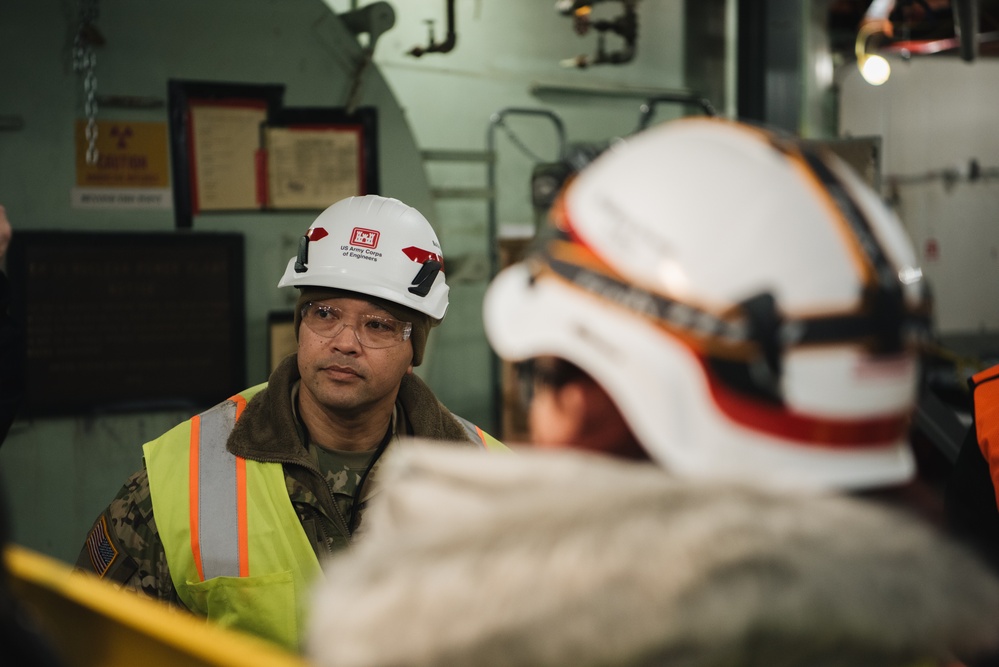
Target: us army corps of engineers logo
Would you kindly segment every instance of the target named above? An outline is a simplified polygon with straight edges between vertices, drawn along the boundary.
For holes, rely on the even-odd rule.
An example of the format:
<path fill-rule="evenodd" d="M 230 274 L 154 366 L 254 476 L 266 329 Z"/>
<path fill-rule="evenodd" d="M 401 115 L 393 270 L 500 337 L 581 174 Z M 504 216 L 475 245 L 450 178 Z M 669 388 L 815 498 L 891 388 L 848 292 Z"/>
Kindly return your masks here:
<path fill-rule="evenodd" d="M 380 236 L 380 231 L 357 227 L 352 230 L 350 244 L 340 246 L 343 256 L 348 257 L 373 261 L 377 261 L 383 255 L 376 250 Z"/>

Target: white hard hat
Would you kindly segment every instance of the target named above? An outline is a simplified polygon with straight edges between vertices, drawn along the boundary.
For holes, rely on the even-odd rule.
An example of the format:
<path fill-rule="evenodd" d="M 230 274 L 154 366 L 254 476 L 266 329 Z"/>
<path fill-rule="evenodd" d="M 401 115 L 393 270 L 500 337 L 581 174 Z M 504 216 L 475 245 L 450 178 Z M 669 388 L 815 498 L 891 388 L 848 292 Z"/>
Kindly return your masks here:
<path fill-rule="evenodd" d="M 437 237 L 431 225 L 419 211 L 395 199 L 372 195 L 366 195 L 337 201 L 318 216 L 302 239 L 297 256 L 290 259 L 278 286 L 313 286 L 347 290 L 384 299 L 423 313 L 436 320 L 443 320 L 448 306 L 448 289 L 443 270 L 443 254 Z"/>
<path fill-rule="evenodd" d="M 930 303 L 912 247 L 898 219 L 843 161 L 761 129 L 721 119 L 688 119 L 663 124 L 612 147 L 570 183 L 552 211 L 552 228 L 529 259 L 500 273 L 487 292 L 484 306 L 485 330 L 497 354 L 513 362 L 547 355 L 565 359 L 588 373 L 607 391 L 649 454 L 675 473 L 691 477 L 756 480 L 774 485 L 822 488 L 864 488 L 902 482 L 914 475 L 914 461 L 906 439 L 917 390 L 918 356 L 913 339 L 928 336 Z"/>

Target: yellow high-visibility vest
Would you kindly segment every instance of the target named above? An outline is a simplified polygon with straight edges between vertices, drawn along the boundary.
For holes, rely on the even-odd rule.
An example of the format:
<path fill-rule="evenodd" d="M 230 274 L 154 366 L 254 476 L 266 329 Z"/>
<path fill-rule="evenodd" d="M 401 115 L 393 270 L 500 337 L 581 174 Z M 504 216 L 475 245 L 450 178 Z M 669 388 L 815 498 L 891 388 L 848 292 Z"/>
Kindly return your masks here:
<path fill-rule="evenodd" d="M 509 452 L 509 449 L 502 442 L 483 430 L 473 423 L 457 415 L 452 415 L 465 430 L 470 440 L 490 452 Z"/>
<path fill-rule="evenodd" d="M 226 442 L 247 401 L 265 387 L 266 383 L 247 390 L 180 425 L 143 447 L 155 520 L 177 594 L 188 608 L 223 626 L 239 629 L 275 642 L 292 650 L 299 650 L 312 585 L 322 569 L 288 495 L 281 463 L 263 463 L 235 456 L 226 450 Z"/>

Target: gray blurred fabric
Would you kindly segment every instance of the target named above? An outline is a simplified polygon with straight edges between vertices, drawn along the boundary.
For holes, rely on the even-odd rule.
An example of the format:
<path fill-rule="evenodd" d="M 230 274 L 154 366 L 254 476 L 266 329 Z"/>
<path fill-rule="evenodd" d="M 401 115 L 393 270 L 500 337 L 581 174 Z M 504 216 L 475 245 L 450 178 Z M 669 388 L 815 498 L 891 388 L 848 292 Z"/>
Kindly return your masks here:
<path fill-rule="evenodd" d="M 398 449 L 383 465 L 383 489 L 370 505 L 361 539 L 327 565 L 327 577 L 315 594 L 307 656 L 319 667 L 440 666 L 511 666 L 668 665 L 672 667 L 915 666 L 918 662 L 984 653 L 999 646 L 999 583 L 973 556 L 909 515 L 859 500 L 825 495 L 775 494 L 747 487 L 680 483 L 656 467 L 577 453 L 519 450 L 503 456 L 424 445 Z"/>

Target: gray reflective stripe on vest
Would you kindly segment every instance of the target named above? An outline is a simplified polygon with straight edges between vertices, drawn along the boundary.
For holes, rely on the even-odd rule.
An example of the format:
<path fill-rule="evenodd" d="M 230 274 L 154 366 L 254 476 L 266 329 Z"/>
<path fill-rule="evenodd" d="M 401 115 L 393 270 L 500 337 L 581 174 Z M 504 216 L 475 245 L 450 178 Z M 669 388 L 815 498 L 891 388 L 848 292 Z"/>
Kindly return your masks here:
<path fill-rule="evenodd" d="M 477 444 L 482 448 L 486 448 L 486 444 L 478 429 L 475 424 L 457 415 L 453 415 L 458 422 L 465 429 L 466 433 L 471 441 Z"/>
<path fill-rule="evenodd" d="M 239 564 L 236 457 L 226 450 L 226 442 L 236 423 L 236 405 L 231 399 L 205 412 L 200 415 L 198 482 L 198 539 L 200 546 L 203 573 L 206 580 L 218 576 L 239 577 Z"/>

